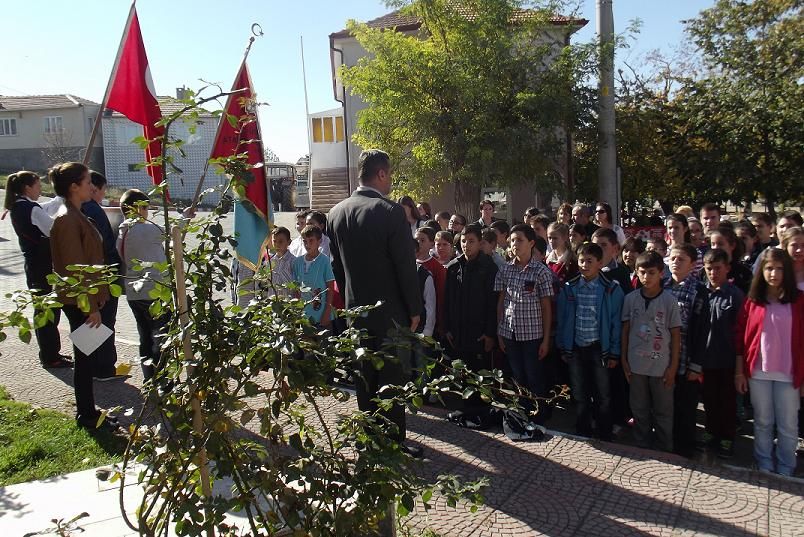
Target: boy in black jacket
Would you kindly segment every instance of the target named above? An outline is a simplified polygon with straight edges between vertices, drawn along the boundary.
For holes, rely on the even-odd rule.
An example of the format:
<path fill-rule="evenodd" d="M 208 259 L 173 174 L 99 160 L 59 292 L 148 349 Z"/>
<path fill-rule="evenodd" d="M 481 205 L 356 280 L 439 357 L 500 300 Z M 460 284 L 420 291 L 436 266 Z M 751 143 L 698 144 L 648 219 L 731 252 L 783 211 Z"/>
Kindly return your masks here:
<path fill-rule="evenodd" d="M 444 305 L 445 338 L 447 343 L 447 353 L 453 357 L 463 360 L 471 371 L 491 368 L 491 355 L 496 339 L 496 314 L 497 294 L 493 289 L 498 267 L 491 258 L 480 251 L 480 244 L 482 231 L 479 225 L 471 224 L 465 228 L 461 237 L 462 254 L 447 265 Z M 462 413 L 452 413 L 450 419 L 465 425 L 474 423 L 480 426 L 490 407 L 479 399 L 479 395 L 464 401 L 464 409 Z"/>

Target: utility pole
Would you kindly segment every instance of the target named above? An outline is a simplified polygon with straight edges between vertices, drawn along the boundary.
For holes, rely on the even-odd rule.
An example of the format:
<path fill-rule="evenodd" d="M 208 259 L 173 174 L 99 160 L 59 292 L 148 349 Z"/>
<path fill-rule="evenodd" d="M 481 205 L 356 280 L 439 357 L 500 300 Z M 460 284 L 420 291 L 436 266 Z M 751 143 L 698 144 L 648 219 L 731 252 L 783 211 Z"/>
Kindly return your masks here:
<path fill-rule="evenodd" d="M 611 204 L 613 220 L 619 222 L 621 205 L 618 190 L 616 143 L 615 129 L 614 62 L 614 28 L 612 0 L 596 0 L 597 31 L 600 47 L 599 115 L 599 168 L 598 172 L 599 192 L 599 200 Z"/>

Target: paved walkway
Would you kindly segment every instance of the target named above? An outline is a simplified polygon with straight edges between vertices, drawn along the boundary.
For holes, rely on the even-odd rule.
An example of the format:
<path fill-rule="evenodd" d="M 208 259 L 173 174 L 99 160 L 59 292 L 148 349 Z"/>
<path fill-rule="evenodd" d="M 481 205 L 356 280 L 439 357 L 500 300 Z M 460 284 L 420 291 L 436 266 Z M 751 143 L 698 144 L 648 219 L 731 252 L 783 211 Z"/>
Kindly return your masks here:
<path fill-rule="evenodd" d="M 763 475 L 749 470 L 712 465 L 704 461 L 687 461 L 670 455 L 644 451 L 622 445 L 586 441 L 558 435 L 543 443 L 514 443 L 499 433 L 467 431 L 444 422 L 444 410 L 430 408 L 408 420 L 409 439 L 425 448 L 427 459 L 422 464 L 422 471 L 434 474 L 450 472 L 470 478 L 489 477 L 491 485 L 486 494 L 486 503 L 474 515 L 464 508 L 450 509 L 440 501 L 430 513 L 417 510 L 407 523 L 416 529 L 430 528 L 442 536 L 572 535 L 577 536 L 638 535 L 753 535 L 804 536 L 804 482 Z M 51 517 L 70 517 L 84 510 L 90 513 L 84 535 L 118 536 L 131 534 L 119 518 L 107 487 L 95 482 L 90 472 L 33 483 L 0 488 L 0 536 L 15 536 L 46 528 Z M 35 349 L 11 337 L 0 345 L 0 383 L 18 400 L 73 413 L 73 401 L 70 371 L 45 371 L 38 365 Z M 24 285 L 21 262 L 8 220 L 0 222 L 0 295 Z M 96 385 L 96 397 L 100 406 L 139 406 L 141 373 L 135 366 L 130 380 Z M 118 350 L 122 360 L 136 358 L 134 325 L 125 301 L 121 301 L 119 321 L 120 331 Z M 43 489 L 66 499 L 64 503 L 43 501 Z M 64 348 L 68 350 L 65 321 L 62 325 Z"/>

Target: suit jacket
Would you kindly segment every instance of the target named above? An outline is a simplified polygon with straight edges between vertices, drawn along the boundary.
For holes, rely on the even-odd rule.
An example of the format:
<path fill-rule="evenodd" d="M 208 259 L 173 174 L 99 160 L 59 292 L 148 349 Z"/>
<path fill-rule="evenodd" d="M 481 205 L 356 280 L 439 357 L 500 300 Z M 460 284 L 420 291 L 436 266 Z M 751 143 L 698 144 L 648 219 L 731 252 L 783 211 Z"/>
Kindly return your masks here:
<path fill-rule="evenodd" d="M 371 311 L 364 317 L 356 320 L 355 325 L 359 328 L 365 328 L 370 334 L 382 337 L 397 324 L 408 327 L 412 316 L 419 315 L 423 307 L 411 234 L 402 206 L 383 197 L 377 191 L 356 191 L 348 198 L 337 204 L 329 213 L 328 231 L 330 235 L 333 269 L 339 288 L 345 291 L 345 303 L 347 308 L 370 305 L 383 301 L 383 305 Z"/>

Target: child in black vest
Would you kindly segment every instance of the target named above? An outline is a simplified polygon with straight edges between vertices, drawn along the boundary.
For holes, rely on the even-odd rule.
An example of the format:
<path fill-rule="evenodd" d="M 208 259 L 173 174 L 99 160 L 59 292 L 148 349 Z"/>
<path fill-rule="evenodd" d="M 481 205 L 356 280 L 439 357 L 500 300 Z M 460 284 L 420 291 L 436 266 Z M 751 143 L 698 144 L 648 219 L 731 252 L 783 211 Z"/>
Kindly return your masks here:
<path fill-rule="evenodd" d="M 43 295 L 50 293 L 52 289 L 46 277 L 53 272 L 49 236 L 54 221 L 36 201 L 41 194 L 41 183 L 38 175 L 28 171 L 21 171 L 8 176 L 4 204 L 6 211 L 10 212 L 12 225 L 18 237 L 20 248 L 23 253 L 27 287 L 36 294 Z M 39 346 L 39 359 L 44 368 L 56 368 L 73 367 L 68 357 L 60 355 L 61 345 L 58 329 L 60 310 L 55 308 L 53 321 L 49 321 L 34 332 Z M 41 313 L 36 310 L 35 315 Z"/>

